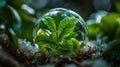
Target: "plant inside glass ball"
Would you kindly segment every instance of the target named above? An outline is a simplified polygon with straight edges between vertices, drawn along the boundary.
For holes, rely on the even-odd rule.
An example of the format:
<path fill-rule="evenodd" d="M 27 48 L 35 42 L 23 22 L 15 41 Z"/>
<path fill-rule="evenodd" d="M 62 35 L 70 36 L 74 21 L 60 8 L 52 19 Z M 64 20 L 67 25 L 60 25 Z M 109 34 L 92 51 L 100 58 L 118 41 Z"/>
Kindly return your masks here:
<path fill-rule="evenodd" d="M 74 55 L 85 45 L 87 37 L 87 29 L 86 25 L 84 21 L 78 14 L 73 11 L 62 8 L 56 8 L 54 9 L 53 9 L 49 11 L 44 15 L 43 15 L 35 26 L 33 33 L 33 37 L 34 37 L 33 41 L 39 45 L 40 51 L 44 53 L 46 55 L 67 55 L 72 56 Z"/>

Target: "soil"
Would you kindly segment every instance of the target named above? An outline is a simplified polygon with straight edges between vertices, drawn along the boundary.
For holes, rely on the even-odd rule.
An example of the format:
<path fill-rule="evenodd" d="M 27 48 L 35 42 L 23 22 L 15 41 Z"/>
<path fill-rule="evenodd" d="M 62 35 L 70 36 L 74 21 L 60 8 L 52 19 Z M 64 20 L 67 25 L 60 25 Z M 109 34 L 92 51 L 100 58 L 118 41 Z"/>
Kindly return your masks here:
<path fill-rule="evenodd" d="M 18 48 L 13 46 L 13 45 L 9 40 L 4 38 L 0 38 L 0 60 L 1 58 L 0 63 L 0 67 L 9 67 L 7 66 L 12 67 L 101 67 L 98 65 L 99 66 L 94 66 L 97 65 L 97 60 L 98 62 L 100 59 L 101 62 L 99 64 L 101 63 L 102 66 L 107 67 L 120 67 L 120 62 L 119 62 L 120 60 L 114 57 L 113 59 L 110 55 L 106 55 L 102 53 L 104 52 L 100 51 L 99 52 L 102 54 L 97 56 L 98 57 L 92 55 L 98 52 L 99 51 L 95 50 L 90 49 L 87 51 L 80 51 L 75 55 L 77 56 L 69 57 L 65 57 L 59 56 L 49 57 L 49 58 L 45 56 L 45 55 L 41 53 L 37 53 L 34 55 L 30 54 L 32 53 L 22 51 Z M 105 61 L 105 63 L 103 62 L 102 61 Z"/>

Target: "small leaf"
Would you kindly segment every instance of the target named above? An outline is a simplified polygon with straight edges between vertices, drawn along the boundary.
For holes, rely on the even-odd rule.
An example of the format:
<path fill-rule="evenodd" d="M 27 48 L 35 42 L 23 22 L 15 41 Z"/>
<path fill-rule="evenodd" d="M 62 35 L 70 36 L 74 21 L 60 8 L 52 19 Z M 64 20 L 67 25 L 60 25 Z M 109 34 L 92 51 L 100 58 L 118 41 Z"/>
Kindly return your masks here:
<path fill-rule="evenodd" d="M 71 51 L 72 49 L 68 47 L 71 46 L 67 44 L 67 41 L 64 42 L 64 43 L 60 45 L 59 50 L 59 52 L 63 54 L 66 54 L 73 51 Z"/>
<path fill-rule="evenodd" d="M 57 46 L 51 44 L 47 44 L 50 45 L 46 47 L 50 49 L 48 50 L 50 54 L 50 55 L 54 55 L 59 54 L 57 48 Z"/>
<path fill-rule="evenodd" d="M 118 19 L 120 19 L 120 15 L 116 13 L 111 13 L 106 16 L 102 18 L 102 22 L 99 24 L 100 28 L 100 29 L 103 33 L 103 34 L 108 36 L 109 39 L 113 39 L 117 30 L 118 26 L 119 26 L 119 22 Z M 111 34 L 110 35 L 110 33 L 111 33 Z"/>
<path fill-rule="evenodd" d="M 41 29 L 40 28 L 37 32 L 37 36 L 44 35 L 45 35 L 44 31 Z"/>
<path fill-rule="evenodd" d="M 36 36 L 35 42 L 37 42 L 44 39 L 45 35 L 46 37 L 44 30 L 43 30 L 40 28 L 37 32 L 37 38 Z"/>
<path fill-rule="evenodd" d="M 32 34 L 34 27 L 34 23 L 28 22 L 24 22 L 22 25 L 20 32 L 19 30 L 20 33 L 19 37 L 21 38 L 25 38 L 30 41 L 34 40 L 33 39 L 33 34 Z"/>
<path fill-rule="evenodd" d="M 39 29 L 37 33 L 37 36 L 34 41 L 35 43 L 38 42 L 45 40 L 47 40 L 47 37 L 42 29 Z"/>
<path fill-rule="evenodd" d="M 68 33 L 70 35 L 64 38 L 67 40 L 71 39 L 69 38 L 74 38 L 78 35 L 74 32 Z"/>
<path fill-rule="evenodd" d="M 54 19 L 50 17 L 44 17 L 46 18 L 42 18 L 43 23 L 47 26 L 48 30 L 49 29 L 53 32 L 57 31 L 56 30 L 56 25 Z"/>
<path fill-rule="evenodd" d="M 68 42 L 69 45 L 72 45 L 68 48 L 72 51 L 77 52 L 80 48 L 80 46 L 79 41 L 74 38 L 71 38 Z"/>
<path fill-rule="evenodd" d="M 14 20 L 12 12 L 8 6 L 4 6 L 6 7 L 0 9 L 0 17 L 2 17 L 2 19 L 5 19 L 5 23 L 7 27 L 12 27 L 12 23 L 14 22 L 13 18 Z"/>
<path fill-rule="evenodd" d="M 8 35 L 12 43 L 17 47 L 18 47 L 18 39 L 15 32 L 10 28 L 9 29 Z"/>
<path fill-rule="evenodd" d="M 88 35 L 90 39 L 95 39 L 97 35 L 102 34 L 102 31 L 100 29 L 98 24 L 90 24 L 92 25 L 88 25 L 88 32 L 89 34 Z"/>
<path fill-rule="evenodd" d="M 14 31 L 19 32 L 20 29 L 22 24 L 22 20 L 18 12 L 17 11 L 17 10 L 10 6 L 8 6 L 12 13 L 14 17 L 14 22 L 12 24 L 13 30 L 16 30 Z"/>
<path fill-rule="evenodd" d="M 74 30 L 77 19 L 74 17 L 68 17 L 60 21 L 60 23 L 58 27 L 58 37 L 66 36 L 64 35 L 71 32 L 73 32 L 73 30 Z"/>
<path fill-rule="evenodd" d="M 37 43 L 40 49 L 40 51 L 41 51 L 47 55 L 49 55 L 48 51 L 46 47 L 47 47 L 47 43 L 41 42 L 39 42 Z"/>
<path fill-rule="evenodd" d="M 120 40 L 118 39 L 119 40 L 114 40 L 114 42 L 112 42 L 109 46 L 104 52 L 103 54 L 109 56 L 113 58 L 119 59 L 120 61 Z"/>
<path fill-rule="evenodd" d="M 51 38 L 53 42 L 57 42 L 57 35 L 54 31 L 51 35 Z"/>
<path fill-rule="evenodd" d="M 116 1 L 115 4 L 115 6 L 118 12 L 120 12 L 120 1 Z"/>
<path fill-rule="evenodd" d="M 14 6 L 15 9 L 20 9 L 21 7 L 21 5 L 25 4 L 25 1 L 23 0 L 19 0 L 19 2 L 16 0 L 14 0 L 10 1 L 12 0 L 7 0 L 7 4 L 12 5 L 10 6 Z"/>
<path fill-rule="evenodd" d="M 43 41 L 47 43 L 53 43 L 53 42 L 49 36 L 45 34 L 45 31 L 41 29 L 39 29 L 37 33 L 37 36 L 34 41 L 35 43 Z"/>

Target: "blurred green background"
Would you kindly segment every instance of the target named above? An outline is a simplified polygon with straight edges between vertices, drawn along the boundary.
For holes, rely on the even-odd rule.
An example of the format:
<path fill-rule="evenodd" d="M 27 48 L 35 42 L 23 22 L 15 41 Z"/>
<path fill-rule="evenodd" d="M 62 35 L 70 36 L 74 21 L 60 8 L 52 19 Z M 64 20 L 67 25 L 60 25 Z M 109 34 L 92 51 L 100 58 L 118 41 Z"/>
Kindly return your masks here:
<path fill-rule="evenodd" d="M 14 44 L 18 44 L 17 38 L 23 38 L 28 40 L 31 41 L 33 40 L 33 34 L 32 34 L 34 27 L 35 23 L 37 22 L 40 17 L 50 9 L 59 7 L 64 8 L 70 9 L 76 12 L 80 15 L 81 15 L 84 20 L 85 20 L 88 27 L 88 40 L 94 40 L 98 38 L 105 41 L 107 43 L 114 42 L 110 44 L 117 45 L 114 47 L 116 47 L 120 46 L 120 1 L 118 0 L 0 0 L 0 34 L 2 34 L 4 33 L 8 35 L 12 43 L 13 42 Z M 112 48 L 108 49 L 109 50 Z"/>

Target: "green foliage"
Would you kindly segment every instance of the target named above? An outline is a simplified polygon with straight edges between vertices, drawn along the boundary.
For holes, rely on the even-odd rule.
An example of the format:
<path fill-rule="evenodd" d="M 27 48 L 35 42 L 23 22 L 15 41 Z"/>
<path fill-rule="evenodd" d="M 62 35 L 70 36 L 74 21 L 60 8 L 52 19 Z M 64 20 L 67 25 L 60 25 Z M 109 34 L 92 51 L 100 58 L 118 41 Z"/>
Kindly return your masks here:
<path fill-rule="evenodd" d="M 10 28 L 9 29 L 8 34 L 9 38 L 16 48 L 17 46 L 18 48 L 18 38 L 15 32 Z"/>
<path fill-rule="evenodd" d="M 57 29 L 58 29 L 57 33 L 58 31 L 58 39 L 60 37 L 64 39 L 66 37 L 71 36 L 69 35 L 75 32 L 73 32 L 74 30 L 76 22 L 75 24 L 76 20 L 77 22 L 77 19 L 72 17 L 67 17 L 69 18 L 66 18 L 61 21 L 60 22 L 60 23 Z M 73 22 L 74 22 L 74 23 L 73 23 Z"/>
<path fill-rule="evenodd" d="M 19 0 L 19 3 L 18 0 L 14 0 L 10 1 L 12 0 L 7 0 L 7 4 L 8 4 L 18 10 L 20 10 L 22 4 L 26 4 L 24 2 L 24 0 Z"/>
<path fill-rule="evenodd" d="M 54 18 L 50 17 L 44 17 L 41 19 L 41 23 L 43 23 L 42 27 L 37 31 L 37 35 L 35 39 L 34 38 L 34 42 L 38 44 L 42 52 L 46 54 L 47 55 L 61 55 L 59 54 L 66 55 L 73 55 L 80 50 L 81 46 L 79 42 L 76 38 L 77 33 L 74 32 L 75 27 L 76 23 L 78 20 L 77 18 L 73 17 L 67 17 L 63 19 L 60 21 L 55 21 Z M 57 23 L 59 22 L 59 24 L 55 24 Z"/>
<path fill-rule="evenodd" d="M 11 42 L 16 46 L 18 45 L 18 37 L 20 38 L 24 38 L 30 41 L 31 41 L 33 40 L 32 35 L 34 25 L 33 21 L 33 17 L 32 17 L 29 15 L 23 10 L 22 11 L 21 7 L 24 3 L 25 5 L 24 0 L 20 0 L 19 2 L 16 0 L 11 0 L 13 1 L 9 0 L 0 0 L 0 23 L 1 25 L 1 21 L 3 25 L 5 25 L 4 33 L 7 34 Z M 11 31 L 12 29 L 12 33 Z M 14 31 L 14 35 L 13 33 Z M 2 18 L 2 21 L 1 20 Z"/>
<path fill-rule="evenodd" d="M 49 30 L 53 32 L 56 31 L 56 27 L 54 19 L 50 17 L 45 17 L 47 18 L 42 18 L 42 20 Z"/>
<path fill-rule="evenodd" d="M 104 38 L 104 42 L 106 42 L 108 46 L 104 52 L 103 54 L 109 56 L 110 56 L 115 59 L 118 58 L 116 59 L 120 59 L 120 51 L 119 53 L 120 49 L 120 13 L 110 13 L 108 14 L 102 18 L 101 22 L 96 24 L 93 24 L 89 26 L 88 27 L 89 36 L 95 37 L 97 37 L 95 36 L 100 34 L 104 37 L 108 37 L 105 39 Z"/>
<path fill-rule="evenodd" d="M 108 16 L 103 17 L 102 21 L 99 25 L 99 26 L 102 31 L 104 35 L 108 36 L 109 39 L 111 39 L 115 38 L 115 35 L 119 26 L 120 19 L 119 21 L 120 17 L 120 14 L 116 13 L 111 13 L 107 15 Z"/>
<path fill-rule="evenodd" d="M 109 26 L 109 31 L 108 30 L 106 32 L 108 31 L 109 32 L 109 34 L 107 33 L 107 35 L 110 38 L 112 37 L 113 42 L 112 43 L 110 43 L 110 46 L 106 49 L 106 51 L 104 52 L 105 55 L 109 55 L 115 58 L 120 59 L 120 52 L 119 51 L 120 51 L 120 14 L 117 14 L 117 13 L 115 14 L 112 13 L 112 14 L 108 15 L 106 18 L 108 18 L 108 20 L 106 20 L 108 22 L 109 21 L 109 24 L 107 26 Z M 107 29 L 108 29 L 108 28 Z M 111 41 L 111 40 L 110 41 Z"/>
<path fill-rule="evenodd" d="M 1 22 L 3 23 L 1 24 L 3 24 L 5 28 L 3 33 L 7 34 L 10 40 L 14 45 L 15 46 L 17 47 L 18 45 L 18 39 L 16 34 L 15 31 L 18 31 L 19 28 L 20 30 L 21 20 L 17 20 L 21 18 L 15 19 L 15 18 L 19 16 L 15 15 L 18 13 L 13 13 L 17 11 L 15 10 L 10 6 L 4 6 L 4 8 L 1 8 L 0 11 L 0 18 L 2 21 L 0 21 Z"/>
<path fill-rule="evenodd" d="M 73 38 L 71 38 L 68 42 L 68 43 L 70 46 L 69 45 L 69 50 L 72 52 L 77 52 L 80 48 L 79 41 Z"/>
<path fill-rule="evenodd" d="M 24 38 L 30 41 L 34 40 L 33 39 L 32 34 L 34 26 L 34 23 L 30 22 L 24 22 L 22 25 L 20 30 L 18 31 L 20 32 L 18 36 L 21 38 Z"/>
<path fill-rule="evenodd" d="M 88 28 L 89 38 L 94 38 L 92 39 L 96 38 L 97 35 L 107 36 L 108 40 L 113 40 L 117 38 L 120 38 L 119 28 L 120 26 L 120 14 L 118 13 L 110 13 L 108 14 L 102 18 L 101 22 L 99 23 L 89 25 Z"/>
<path fill-rule="evenodd" d="M 120 1 L 116 1 L 115 4 L 117 11 L 120 12 Z"/>
<path fill-rule="evenodd" d="M 12 25 L 13 21 L 13 16 L 12 12 L 8 6 L 4 6 L 6 7 L 0 9 L 0 17 L 4 19 L 6 21 L 3 23 L 6 23 L 7 27 L 11 27 L 9 26 Z M 11 24 L 10 25 L 10 23 L 11 23 Z"/>
<path fill-rule="evenodd" d="M 104 53 L 106 55 L 112 56 L 114 58 L 120 59 L 120 51 L 119 53 L 120 49 L 120 39 L 118 39 L 116 40 L 110 44 L 110 45 L 106 50 Z"/>
<path fill-rule="evenodd" d="M 90 39 L 95 39 L 96 37 L 96 35 L 102 34 L 102 33 L 98 24 L 91 24 L 93 25 L 88 25 L 88 35 Z"/>

